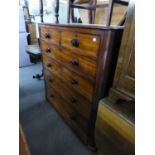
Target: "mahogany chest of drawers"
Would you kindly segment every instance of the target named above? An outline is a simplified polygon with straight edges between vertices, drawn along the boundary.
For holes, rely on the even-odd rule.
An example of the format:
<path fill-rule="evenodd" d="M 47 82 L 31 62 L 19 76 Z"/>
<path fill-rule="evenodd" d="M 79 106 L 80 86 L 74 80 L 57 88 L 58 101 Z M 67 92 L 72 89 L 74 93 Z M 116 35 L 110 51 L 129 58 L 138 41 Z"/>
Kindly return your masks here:
<path fill-rule="evenodd" d="M 43 69 L 45 81 L 46 93 L 47 100 L 51 103 L 62 116 L 65 120 L 86 144 L 93 146 L 94 144 L 94 129 L 96 117 L 97 107 L 98 101 L 102 98 L 107 95 L 108 90 L 111 85 L 112 81 L 121 38 L 123 27 L 110 27 L 108 28 L 96 26 L 77 25 L 47 24 L 39 24 L 40 40 L 40 44 L 42 53 L 43 63 Z"/>

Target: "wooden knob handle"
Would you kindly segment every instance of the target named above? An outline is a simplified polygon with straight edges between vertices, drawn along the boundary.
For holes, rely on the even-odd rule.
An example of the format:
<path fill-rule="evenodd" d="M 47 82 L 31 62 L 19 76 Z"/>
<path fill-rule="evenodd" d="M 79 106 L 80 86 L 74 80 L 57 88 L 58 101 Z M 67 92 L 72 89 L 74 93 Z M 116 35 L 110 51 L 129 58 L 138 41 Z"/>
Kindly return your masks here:
<path fill-rule="evenodd" d="M 53 81 L 53 79 L 49 79 L 49 82 L 52 83 Z"/>
<path fill-rule="evenodd" d="M 48 62 L 47 67 L 51 68 L 49 67 L 51 67 L 53 66 L 49 63 Z"/>
<path fill-rule="evenodd" d="M 78 83 L 76 80 L 72 79 L 71 82 L 72 86 L 73 85 L 79 84 Z"/>
<path fill-rule="evenodd" d="M 71 60 L 70 62 L 71 64 L 76 66 L 79 65 L 78 61 L 76 60 Z"/>
<path fill-rule="evenodd" d="M 71 101 L 73 103 L 75 103 L 79 100 L 76 98 L 72 98 Z"/>
<path fill-rule="evenodd" d="M 50 38 L 50 34 L 49 33 L 45 33 L 45 38 L 48 39 Z"/>
<path fill-rule="evenodd" d="M 53 98 L 54 98 L 54 94 L 51 94 L 50 97 Z"/>
<path fill-rule="evenodd" d="M 49 49 L 48 47 L 46 50 L 46 53 L 50 53 L 51 51 L 50 47 Z"/>
<path fill-rule="evenodd" d="M 72 39 L 70 42 L 72 46 L 77 47 L 79 46 L 79 41 L 76 39 Z"/>

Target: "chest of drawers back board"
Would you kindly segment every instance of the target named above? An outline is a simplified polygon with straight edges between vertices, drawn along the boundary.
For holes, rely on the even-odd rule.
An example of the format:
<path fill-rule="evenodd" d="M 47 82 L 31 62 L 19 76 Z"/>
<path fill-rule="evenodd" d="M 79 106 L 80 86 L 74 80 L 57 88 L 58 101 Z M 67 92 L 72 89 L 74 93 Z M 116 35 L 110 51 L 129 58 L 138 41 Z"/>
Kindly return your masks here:
<path fill-rule="evenodd" d="M 108 27 L 80 25 L 56 24 L 44 24 L 39 24 L 40 40 L 40 44 L 42 53 L 43 63 L 43 69 L 45 81 L 46 95 L 47 99 L 56 109 L 61 115 L 64 119 L 72 128 L 83 141 L 85 143 L 90 145 L 90 146 L 94 145 L 94 129 L 96 117 L 97 107 L 98 101 L 102 98 L 107 95 L 107 91 L 111 85 L 114 71 L 122 34 L 123 27 Z"/>

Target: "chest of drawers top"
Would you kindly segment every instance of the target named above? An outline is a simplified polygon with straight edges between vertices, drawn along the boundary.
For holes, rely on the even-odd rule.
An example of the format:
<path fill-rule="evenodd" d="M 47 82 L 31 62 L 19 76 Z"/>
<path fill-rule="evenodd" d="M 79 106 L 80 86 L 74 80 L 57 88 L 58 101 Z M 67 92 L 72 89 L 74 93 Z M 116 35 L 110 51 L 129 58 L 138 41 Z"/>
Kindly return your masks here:
<path fill-rule="evenodd" d="M 66 24 L 66 25 L 61 24 L 57 25 L 51 24 L 40 24 L 41 29 L 40 30 L 40 35 L 41 39 L 45 40 L 53 44 L 57 45 L 61 45 L 61 47 L 66 48 L 69 50 L 73 50 L 71 51 L 80 55 L 89 57 L 93 59 L 97 58 L 98 54 L 99 46 L 101 42 L 101 38 L 104 34 L 104 32 L 106 32 L 111 31 L 109 32 L 116 31 L 120 31 L 124 28 L 122 27 L 116 27 L 118 28 L 112 27 L 108 28 L 106 27 L 88 26 L 84 26 L 79 24 L 75 25 L 70 25 Z"/>

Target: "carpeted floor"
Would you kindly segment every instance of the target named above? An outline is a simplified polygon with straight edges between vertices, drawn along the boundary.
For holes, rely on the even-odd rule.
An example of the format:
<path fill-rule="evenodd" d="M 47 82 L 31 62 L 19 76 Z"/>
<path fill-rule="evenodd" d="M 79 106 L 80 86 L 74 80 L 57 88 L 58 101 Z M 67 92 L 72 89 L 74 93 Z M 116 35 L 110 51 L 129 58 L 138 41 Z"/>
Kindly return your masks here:
<path fill-rule="evenodd" d="M 20 104 L 19 108 L 20 112 L 20 122 L 26 135 L 27 139 L 30 149 L 32 155 L 97 155 L 97 153 L 94 153 L 87 149 L 87 148 L 72 131 L 69 127 L 51 105 L 45 100 L 44 81 L 45 80 L 36 80 L 31 77 L 36 73 L 40 73 L 42 68 L 41 64 L 42 63 L 38 64 L 27 67 L 20 68 L 20 74 L 19 72 L 20 78 L 19 86 L 20 94 L 20 100 L 19 98 Z"/>

